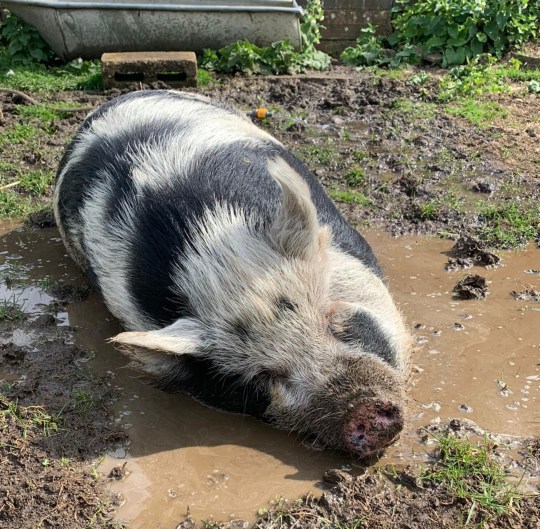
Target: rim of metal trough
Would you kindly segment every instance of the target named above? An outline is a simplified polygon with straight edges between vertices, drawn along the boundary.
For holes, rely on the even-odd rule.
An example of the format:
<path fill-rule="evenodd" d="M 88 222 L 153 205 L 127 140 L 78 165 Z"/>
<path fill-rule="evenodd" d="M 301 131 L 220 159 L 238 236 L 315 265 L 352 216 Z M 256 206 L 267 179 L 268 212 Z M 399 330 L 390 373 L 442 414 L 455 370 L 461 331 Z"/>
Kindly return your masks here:
<path fill-rule="evenodd" d="M 68 1 L 46 0 L 11 0 L 2 3 L 46 7 L 61 9 L 108 9 L 115 10 L 130 9 L 159 11 L 163 10 L 172 11 L 214 11 L 242 11 L 289 12 L 303 15 L 303 9 L 297 4 L 296 0 L 235 0 L 231 1 L 223 0 L 206 0 L 202 3 L 196 0 L 184 0 L 180 3 L 154 2 L 143 1 L 139 2 L 131 0 L 125 1 L 121 0 L 113 2 L 105 0 L 83 1 L 72 0 Z"/>

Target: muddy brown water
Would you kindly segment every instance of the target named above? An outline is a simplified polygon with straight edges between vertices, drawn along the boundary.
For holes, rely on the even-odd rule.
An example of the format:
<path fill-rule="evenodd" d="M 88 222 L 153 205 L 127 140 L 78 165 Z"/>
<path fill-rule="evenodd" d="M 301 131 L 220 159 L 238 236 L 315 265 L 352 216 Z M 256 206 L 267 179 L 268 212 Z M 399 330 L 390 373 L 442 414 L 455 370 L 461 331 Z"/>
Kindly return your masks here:
<path fill-rule="evenodd" d="M 414 237 L 394 239 L 383 233 L 367 232 L 367 237 L 375 250 L 388 277 L 390 288 L 416 334 L 417 347 L 412 360 L 409 425 L 397 444 L 377 464 L 425 460 L 430 449 L 418 443 L 417 428 L 453 417 L 469 418 L 488 431 L 517 436 L 540 436 L 540 303 L 512 300 L 511 290 L 540 289 L 540 276 L 526 272 L 540 268 L 540 250 L 532 245 L 524 251 L 503 253 L 503 266 L 493 270 L 478 269 L 448 273 L 443 269 L 452 242 Z M 75 327 L 74 338 L 79 347 L 95 351 L 91 368 L 99 372 L 114 372 L 114 383 L 124 395 L 115 405 L 116 419 L 129 435 L 129 443 L 108 454 L 99 467 L 106 476 L 113 467 L 126 463 L 126 478 L 111 483 L 111 489 L 122 494 L 123 501 L 116 516 L 131 528 L 174 528 L 189 509 L 194 519 L 253 519 L 256 510 L 280 495 L 291 498 L 320 490 L 320 477 L 327 468 L 341 468 L 360 473 L 363 466 L 345 455 L 306 448 L 293 434 L 279 431 L 253 419 L 214 411 L 183 395 L 168 395 L 147 386 L 126 366 L 126 360 L 105 341 L 120 330 L 118 323 L 107 311 L 95 293 L 85 301 L 67 304 L 67 312 L 58 314 L 59 324 Z M 29 230 L 7 224 L 0 229 L 0 269 L 3 300 L 22 303 L 26 312 L 37 314 L 53 299 L 46 292 L 48 282 L 85 283 L 84 276 L 69 259 L 55 229 Z M 478 273 L 488 278 L 490 293 L 485 301 L 459 301 L 452 298 L 452 287 L 465 273 Z M 18 335 L 15 329 L 12 340 L 27 348 L 36 337 Z"/>

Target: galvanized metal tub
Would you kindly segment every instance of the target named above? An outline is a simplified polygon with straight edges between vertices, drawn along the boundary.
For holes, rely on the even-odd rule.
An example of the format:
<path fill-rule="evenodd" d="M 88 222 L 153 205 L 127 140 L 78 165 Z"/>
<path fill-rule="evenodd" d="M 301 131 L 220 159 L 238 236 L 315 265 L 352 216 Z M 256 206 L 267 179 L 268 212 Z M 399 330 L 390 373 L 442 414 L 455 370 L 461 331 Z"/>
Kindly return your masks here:
<path fill-rule="evenodd" d="M 87 1 L 81 0 L 60 1 L 48 0 L 8 0 L 0 2 L 3 6 L 28 23 L 33 25 L 58 56 L 66 60 L 81 57 L 87 59 L 99 58 L 103 52 L 192 50 L 198 52 L 205 48 L 219 48 L 242 39 L 247 39 L 262 47 L 276 41 L 288 39 L 296 48 L 300 48 L 301 42 L 299 20 L 303 11 L 294 0 L 201 0 L 161 0 L 153 2 L 146 0 L 122 0 L 118 1 L 102 0 Z"/>

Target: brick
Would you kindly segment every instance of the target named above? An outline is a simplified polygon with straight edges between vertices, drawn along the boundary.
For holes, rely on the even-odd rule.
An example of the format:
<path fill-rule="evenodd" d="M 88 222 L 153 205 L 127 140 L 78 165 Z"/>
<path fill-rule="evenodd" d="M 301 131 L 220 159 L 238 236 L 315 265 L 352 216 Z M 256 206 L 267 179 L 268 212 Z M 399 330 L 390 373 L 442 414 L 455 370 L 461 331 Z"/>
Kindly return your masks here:
<path fill-rule="evenodd" d="M 161 81 L 174 88 L 189 87 L 197 86 L 197 64 L 195 52 L 125 52 L 121 53 L 105 53 L 101 56 L 104 88 L 122 88 L 138 82 L 146 84 Z"/>
<path fill-rule="evenodd" d="M 390 33 L 391 29 L 390 24 L 390 11 L 384 11 L 358 12 L 350 11 L 341 10 L 337 11 L 329 11 L 329 16 L 325 21 L 326 29 L 321 31 L 322 39 L 344 40 L 355 39 L 360 34 L 360 30 L 371 23 L 379 27 L 379 32 L 383 34 Z"/>
<path fill-rule="evenodd" d="M 334 57 L 338 58 L 342 51 L 348 47 L 355 46 L 357 40 L 330 40 L 326 39 L 321 41 L 317 48 Z"/>

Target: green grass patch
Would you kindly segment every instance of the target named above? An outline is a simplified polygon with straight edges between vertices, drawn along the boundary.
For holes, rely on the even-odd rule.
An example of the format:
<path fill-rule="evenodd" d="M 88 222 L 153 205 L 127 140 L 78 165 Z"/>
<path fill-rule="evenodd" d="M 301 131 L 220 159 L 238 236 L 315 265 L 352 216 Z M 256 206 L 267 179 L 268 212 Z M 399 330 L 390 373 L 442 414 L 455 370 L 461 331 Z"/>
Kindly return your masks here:
<path fill-rule="evenodd" d="M 22 123 L 16 123 L 14 126 L 7 129 L 0 134 L 0 147 L 3 148 L 8 147 L 13 144 L 21 144 L 39 135 L 39 130 L 33 125 Z"/>
<path fill-rule="evenodd" d="M 498 103 L 490 101 L 482 102 L 477 101 L 471 98 L 466 99 L 447 105 L 445 110 L 450 115 L 464 118 L 474 125 L 483 128 L 487 128 L 497 119 L 508 117 L 508 110 Z"/>
<path fill-rule="evenodd" d="M 101 61 L 82 61 L 76 60 L 59 67 L 47 67 L 41 64 L 33 63 L 20 63 L 13 64 L 10 60 L 4 47 L 0 49 L 0 86 L 24 91 L 37 92 L 54 92 L 70 90 L 98 90 L 102 89 Z"/>
<path fill-rule="evenodd" d="M 415 120 L 432 119 L 437 115 L 437 106 L 435 103 L 431 103 L 420 101 L 414 101 L 404 98 L 400 98 L 395 101 L 392 108 L 406 115 L 410 116 L 410 118 Z"/>
<path fill-rule="evenodd" d="M 354 187 L 357 187 L 366 183 L 367 179 L 366 174 L 363 168 L 359 167 L 353 167 L 346 174 L 344 179 L 347 184 Z"/>
<path fill-rule="evenodd" d="M 310 146 L 304 148 L 299 152 L 304 161 L 313 162 L 323 165 L 330 165 L 330 164 L 334 158 L 334 153 L 331 149 L 319 146 Z"/>
<path fill-rule="evenodd" d="M 501 248 L 513 248 L 525 244 L 540 233 L 540 205 L 535 203 L 527 205 L 520 203 L 513 202 L 509 204 L 504 204 L 486 205 L 480 212 L 479 218 L 482 223 L 480 230 L 481 237 L 491 246 Z"/>
<path fill-rule="evenodd" d="M 436 455 L 439 460 L 430 468 L 425 470 L 421 479 L 445 485 L 458 497 L 466 500 L 470 503 L 470 507 L 466 525 L 472 520 L 476 509 L 480 508 L 482 521 L 500 515 L 509 510 L 522 496 L 515 485 L 509 483 L 504 469 L 495 459 L 493 453 L 496 445 L 486 437 L 476 445 L 468 440 L 458 439 L 448 435 L 437 436 L 438 446 Z"/>
<path fill-rule="evenodd" d="M 55 176 L 54 172 L 50 170 L 38 170 L 34 171 L 31 171 L 24 173 L 20 180 L 19 187 L 27 191 L 35 196 L 40 196 L 44 195 L 48 188 L 53 184 Z"/>
<path fill-rule="evenodd" d="M 43 203 L 29 196 L 20 194 L 10 189 L 0 191 L 0 219 L 10 219 L 24 217 L 33 212 L 38 211 L 43 208 Z"/>
<path fill-rule="evenodd" d="M 34 118 L 40 121 L 44 122 L 48 122 L 53 121 L 62 117 L 61 113 L 41 105 L 22 105 L 16 108 L 17 114 L 22 117 L 29 118 Z"/>
<path fill-rule="evenodd" d="M 346 190 L 330 189 L 329 192 L 330 195 L 334 200 L 348 204 L 354 204 L 364 206 L 372 206 L 373 204 L 370 199 L 360 192 L 353 190 Z"/>
<path fill-rule="evenodd" d="M 197 84 L 199 88 L 210 86 L 218 82 L 213 74 L 209 71 L 203 68 L 198 68 L 197 73 Z"/>

